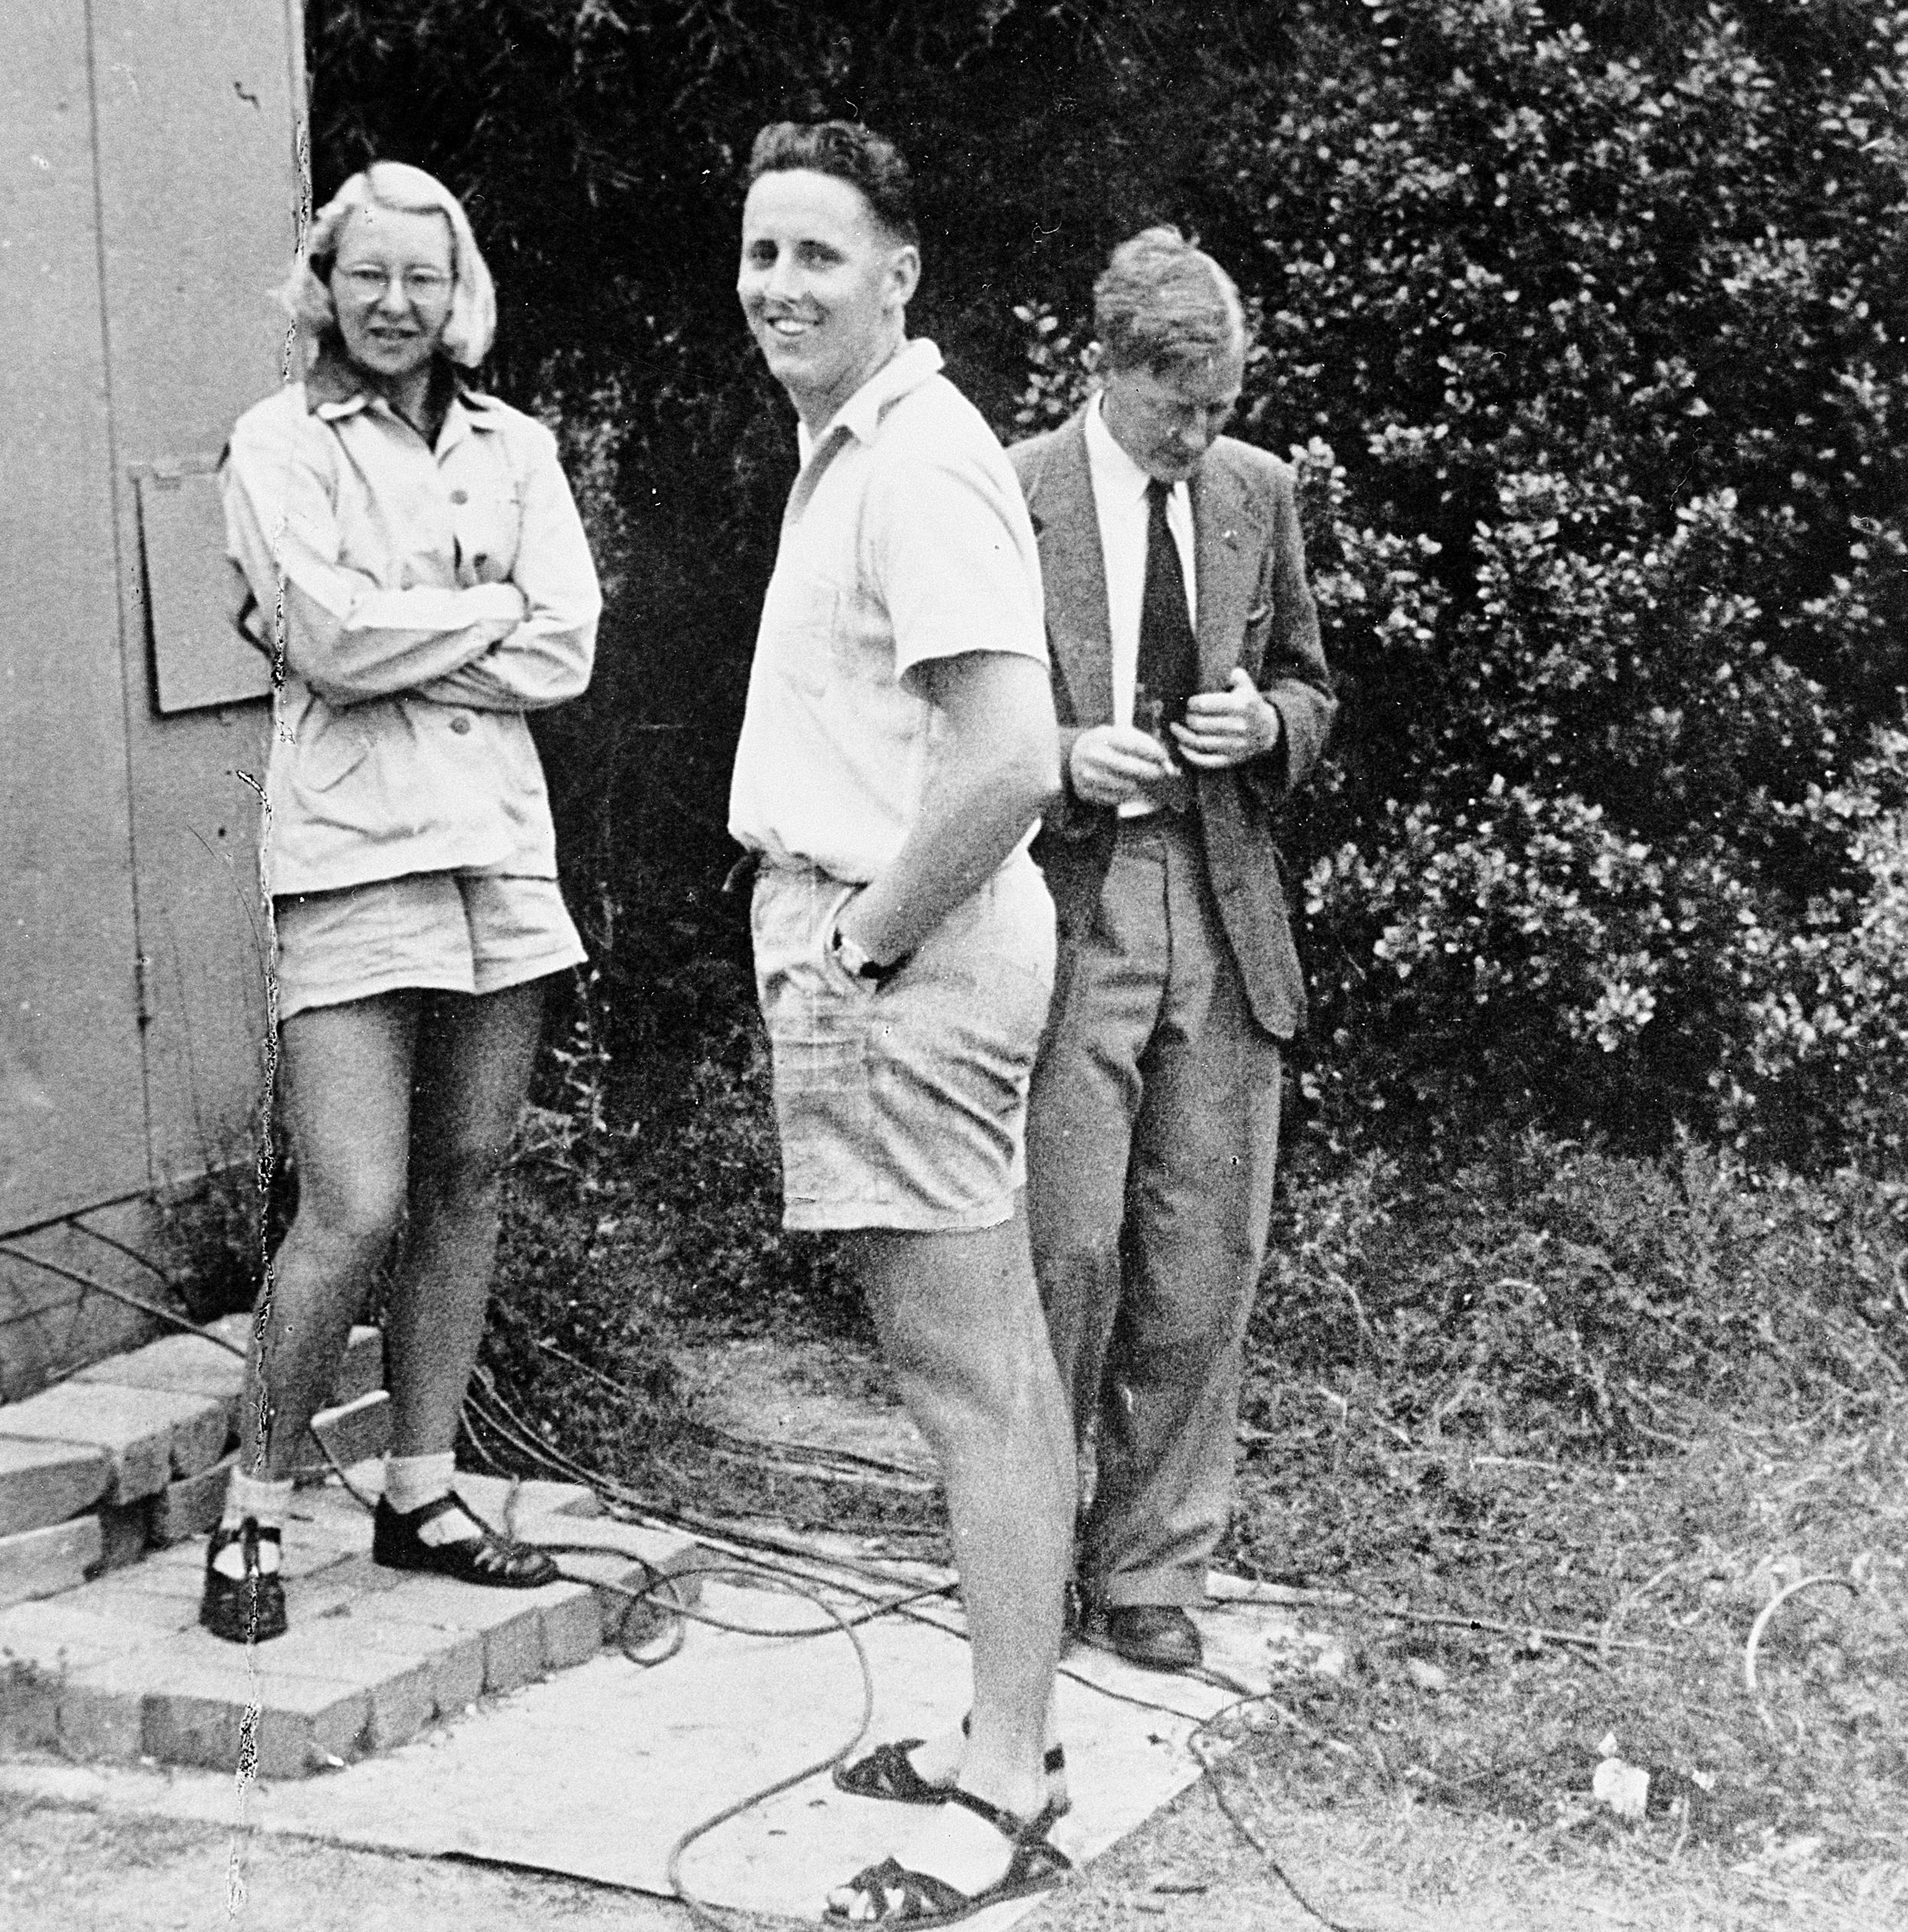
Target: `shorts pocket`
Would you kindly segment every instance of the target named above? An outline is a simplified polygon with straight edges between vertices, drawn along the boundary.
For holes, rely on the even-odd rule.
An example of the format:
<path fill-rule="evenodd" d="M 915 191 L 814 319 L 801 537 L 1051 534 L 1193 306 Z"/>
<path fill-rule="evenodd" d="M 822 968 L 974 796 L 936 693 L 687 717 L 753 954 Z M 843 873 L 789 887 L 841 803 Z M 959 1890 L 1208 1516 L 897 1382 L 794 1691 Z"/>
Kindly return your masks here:
<path fill-rule="evenodd" d="M 858 1196 L 866 1192 L 864 1166 L 857 1150 L 866 1137 L 871 1082 L 866 1043 L 858 1028 L 846 1032 L 776 1033 L 773 1043 L 775 1098 L 786 1198 L 791 1202 L 827 1202 Z"/>

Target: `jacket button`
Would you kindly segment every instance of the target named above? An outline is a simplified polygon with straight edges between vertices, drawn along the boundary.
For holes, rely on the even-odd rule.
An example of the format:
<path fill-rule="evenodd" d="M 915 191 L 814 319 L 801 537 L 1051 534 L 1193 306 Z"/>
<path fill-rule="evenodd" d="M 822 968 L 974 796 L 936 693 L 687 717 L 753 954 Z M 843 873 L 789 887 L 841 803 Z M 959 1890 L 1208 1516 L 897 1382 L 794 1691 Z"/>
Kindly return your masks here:
<path fill-rule="evenodd" d="M 468 492 L 462 488 L 452 489 L 450 494 L 450 500 L 453 504 L 463 505 L 468 501 Z"/>
<path fill-rule="evenodd" d="M 459 735 L 468 734 L 471 728 L 471 721 L 467 715 L 458 714 L 453 716 L 450 722 L 450 728 L 455 733 Z"/>

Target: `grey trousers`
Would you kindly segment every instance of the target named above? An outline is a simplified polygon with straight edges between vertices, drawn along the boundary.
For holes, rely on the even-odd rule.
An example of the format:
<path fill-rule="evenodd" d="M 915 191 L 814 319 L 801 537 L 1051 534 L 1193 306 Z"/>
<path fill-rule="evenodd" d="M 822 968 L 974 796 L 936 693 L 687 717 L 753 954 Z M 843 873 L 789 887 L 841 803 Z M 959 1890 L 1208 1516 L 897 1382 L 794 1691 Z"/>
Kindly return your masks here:
<path fill-rule="evenodd" d="M 1091 929 L 1062 935 L 1054 997 L 1031 1088 L 1028 1132 L 1029 1213 L 1036 1268 L 1063 1385 L 1070 1393 L 1076 1441 L 1095 1457 L 1091 1500 L 1080 1526 L 1075 1567 L 1088 1595 L 1108 1605 L 1196 1603 L 1204 1597 L 1205 1568 L 1228 1522 L 1244 1334 L 1266 1244 L 1278 1144 L 1280 1046 L 1256 1025 L 1218 916 L 1196 829 L 1163 814 L 1122 827 Z"/>

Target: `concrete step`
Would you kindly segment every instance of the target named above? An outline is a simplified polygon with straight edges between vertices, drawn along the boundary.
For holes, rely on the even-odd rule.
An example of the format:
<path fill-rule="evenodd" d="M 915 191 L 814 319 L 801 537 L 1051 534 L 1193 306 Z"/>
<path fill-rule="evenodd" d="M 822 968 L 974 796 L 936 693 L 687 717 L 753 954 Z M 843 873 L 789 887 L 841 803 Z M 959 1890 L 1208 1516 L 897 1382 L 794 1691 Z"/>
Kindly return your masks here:
<path fill-rule="evenodd" d="M 370 1561 L 370 1518 L 336 1482 L 300 1492 L 285 1532 L 288 1635 L 248 1650 L 216 1640 L 197 1625 L 204 1555 L 197 1543 L 172 1549 L 57 1596 L 0 1611 L 0 1746 L 54 1750 L 80 1758 L 236 1767 L 248 1704 L 257 1704 L 256 1769 L 265 1777 L 298 1777 L 406 1741 L 428 1724 L 592 1655 L 618 1628 L 627 1601 L 608 1586 L 635 1588 L 690 1566 L 696 1549 L 690 1539 L 607 1521 L 582 1487 L 460 1475 L 458 1489 L 475 1507 L 530 1541 L 589 1542 L 590 1552 L 559 1558 L 569 1579 L 531 1591 L 483 1588 L 380 1568 Z M 382 1466 L 370 1460 L 351 1471 L 357 1487 L 376 1493 Z M 696 1600 L 700 1579 L 690 1573 L 673 1586 L 685 1602 Z"/>

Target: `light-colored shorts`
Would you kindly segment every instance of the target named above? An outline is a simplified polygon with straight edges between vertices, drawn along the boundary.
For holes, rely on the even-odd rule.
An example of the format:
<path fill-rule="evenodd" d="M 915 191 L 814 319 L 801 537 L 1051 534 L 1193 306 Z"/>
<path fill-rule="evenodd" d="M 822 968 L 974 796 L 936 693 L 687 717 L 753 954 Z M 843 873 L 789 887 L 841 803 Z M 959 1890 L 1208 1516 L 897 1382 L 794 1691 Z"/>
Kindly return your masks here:
<path fill-rule="evenodd" d="M 403 989 L 427 989 L 480 995 L 496 992 L 580 963 L 587 956 L 554 880 L 435 871 L 412 874 L 330 893 L 280 896 L 274 902 L 279 1017 L 281 1020 L 307 1008 L 334 1005 Z"/>
<path fill-rule="evenodd" d="M 979 1229 L 1007 1221 L 1025 1178 L 1024 1131 L 1029 1082 L 1052 990 L 1055 953 L 1053 906 L 1039 870 L 1022 852 L 934 928 L 899 972 L 879 987 L 848 974 L 827 948 L 837 915 L 859 888 L 813 869 L 765 866 L 755 883 L 752 920 L 758 991 L 771 1046 L 787 1226 L 807 1229 L 878 1227 L 915 1231 Z"/>

